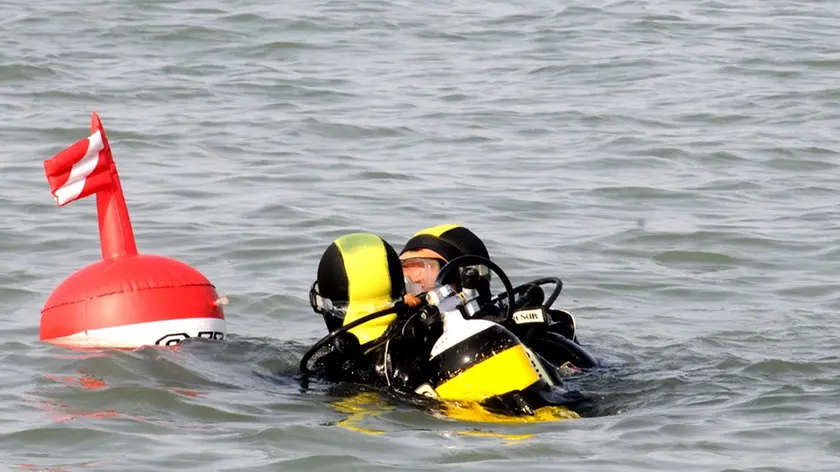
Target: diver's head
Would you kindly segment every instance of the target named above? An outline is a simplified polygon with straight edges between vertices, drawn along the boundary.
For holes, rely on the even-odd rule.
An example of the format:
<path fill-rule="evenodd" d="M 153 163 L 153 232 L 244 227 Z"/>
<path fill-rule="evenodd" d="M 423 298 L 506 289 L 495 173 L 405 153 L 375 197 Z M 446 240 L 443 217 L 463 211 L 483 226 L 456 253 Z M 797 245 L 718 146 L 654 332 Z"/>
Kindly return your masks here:
<path fill-rule="evenodd" d="M 318 267 L 317 278 L 310 292 L 310 303 L 314 311 L 323 315 L 328 328 L 331 332 L 366 315 L 392 307 L 403 300 L 405 289 L 399 257 L 393 247 L 380 237 L 370 233 L 351 233 L 336 239 L 323 253 Z M 349 330 L 363 345 L 380 337 L 397 315 L 393 314 L 371 320 Z"/>
<path fill-rule="evenodd" d="M 434 287 L 434 281 L 441 267 L 453 259 L 465 255 L 475 255 L 489 259 L 489 254 L 482 240 L 470 230 L 462 226 L 451 224 L 445 224 L 424 229 L 413 235 L 406 243 L 399 256 L 401 261 L 408 292 L 415 295 L 429 290 Z M 482 275 L 489 291 L 489 272 L 484 268 Z"/>

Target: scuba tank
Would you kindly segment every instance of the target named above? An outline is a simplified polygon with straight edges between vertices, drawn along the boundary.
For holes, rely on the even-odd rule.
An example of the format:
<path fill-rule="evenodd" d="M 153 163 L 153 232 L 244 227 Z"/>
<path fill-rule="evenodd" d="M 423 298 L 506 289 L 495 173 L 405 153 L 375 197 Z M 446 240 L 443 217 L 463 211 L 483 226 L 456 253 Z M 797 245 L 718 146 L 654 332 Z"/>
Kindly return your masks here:
<path fill-rule="evenodd" d="M 496 322 L 472 317 L 480 310 L 477 286 L 478 273 L 469 267 L 463 272 L 461 280 L 462 289 L 458 292 L 449 284 L 438 286 L 426 294 L 427 316 L 435 322 L 442 322 L 442 333 L 432 347 L 429 360 L 429 380 L 416 389 L 417 393 L 444 400 L 471 402 L 481 402 L 500 411 L 530 414 L 544 402 L 535 399 L 539 391 L 547 389 L 552 385 L 550 377 L 542 368 L 536 357 L 511 331 Z"/>

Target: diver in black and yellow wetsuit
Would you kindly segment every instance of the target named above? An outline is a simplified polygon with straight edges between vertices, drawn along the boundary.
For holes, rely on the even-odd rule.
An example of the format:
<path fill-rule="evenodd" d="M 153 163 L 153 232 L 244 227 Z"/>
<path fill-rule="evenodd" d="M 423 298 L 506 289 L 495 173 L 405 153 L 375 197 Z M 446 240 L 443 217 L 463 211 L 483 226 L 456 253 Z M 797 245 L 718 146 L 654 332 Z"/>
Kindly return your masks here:
<path fill-rule="evenodd" d="M 351 233 L 336 239 L 324 252 L 319 263 L 317 277 L 310 291 L 310 304 L 314 311 L 322 315 L 330 333 L 317 353 L 322 355 L 314 360 L 312 369 L 302 363 L 302 368 L 334 382 L 352 382 L 383 387 L 393 387 L 399 390 L 412 390 L 409 379 L 417 377 L 406 372 L 415 362 L 415 356 L 399 356 L 400 351 L 413 344 L 412 339 L 395 332 L 397 316 L 405 315 L 411 309 L 404 302 L 405 291 L 402 271 L 398 256 L 392 246 L 378 236 L 368 233 Z M 363 317 L 385 310 L 385 315 L 360 323 Z"/>
<path fill-rule="evenodd" d="M 478 291 L 485 306 L 483 312 L 474 316 L 499 322 L 514 334 L 539 357 L 545 369 L 557 380 L 568 372 L 595 367 L 598 363 L 597 359 L 580 345 L 576 335 L 574 317 L 567 311 L 544 306 L 545 293 L 537 283 L 524 285 L 514 307 L 515 312 L 512 319 L 503 319 L 500 314 L 506 308 L 504 300 L 494 304 L 486 304 L 490 299 L 490 274 L 485 268 L 479 267 Z M 445 224 L 424 229 L 416 233 L 408 240 L 400 253 L 400 257 L 408 291 L 415 295 L 432 288 L 436 275 L 446 263 L 459 256 L 474 255 L 489 259 L 489 253 L 483 241 L 470 230 L 462 226 L 451 224 Z"/>

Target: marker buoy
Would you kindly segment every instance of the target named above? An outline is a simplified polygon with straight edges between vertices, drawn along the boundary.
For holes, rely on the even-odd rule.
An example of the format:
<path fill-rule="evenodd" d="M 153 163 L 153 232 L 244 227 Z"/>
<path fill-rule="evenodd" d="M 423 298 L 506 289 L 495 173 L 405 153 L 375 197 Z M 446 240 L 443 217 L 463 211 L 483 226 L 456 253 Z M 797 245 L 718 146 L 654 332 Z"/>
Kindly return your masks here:
<path fill-rule="evenodd" d="M 58 207 L 95 193 L 96 197 L 102 259 L 83 268 L 66 278 L 47 299 L 41 313 L 40 340 L 71 348 L 135 348 L 147 345 L 173 346 L 188 338 L 199 337 L 220 340 L 226 337 L 226 324 L 222 306 L 228 301 L 218 296 L 215 288 L 206 277 L 188 264 L 163 256 L 138 254 L 133 232 L 121 185 L 110 147 L 98 114 L 94 112 L 91 118 L 91 135 L 75 143 L 44 163 L 45 173 Z"/>

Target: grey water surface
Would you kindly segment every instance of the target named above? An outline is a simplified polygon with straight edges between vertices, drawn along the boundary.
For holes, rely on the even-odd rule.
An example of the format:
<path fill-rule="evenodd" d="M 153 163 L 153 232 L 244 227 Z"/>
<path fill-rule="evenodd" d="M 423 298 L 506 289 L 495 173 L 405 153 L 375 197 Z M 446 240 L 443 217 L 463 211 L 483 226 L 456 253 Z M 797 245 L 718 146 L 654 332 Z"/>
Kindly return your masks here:
<path fill-rule="evenodd" d="M 174 0 L 6 1 L 0 5 L 0 235 L 0 294 L 5 304 L 0 352 L 0 461 L 4 470 L 86 471 L 320 470 L 840 471 L 840 342 L 837 335 L 840 178 L 840 3 L 819 1 L 461 1 L 178 1 Z M 306 297 L 321 253 L 340 234 L 359 230 L 378 233 L 399 249 L 415 230 L 452 221 L 477 232 L 514 282 L 555 274 L 566 283 L 557 305 L 575 313 L 581 340 L 608 361 L 608 368 L 574 380 L 573 387 L 597 400 L 597 409 L 580 419 L 556 423 L 508 425 L 458 422 L 383 400 L 354 413 L 337 407 L 338 398 L 324 387 L 303 388 L 296 376 L 299 357 L 326 329 Z M 231 301 L 226 307 L 229 341 L 187 343 L 177 350 L 145 349 L 86 356 L 39 342 L 39 313 L 49 293 L 67 276 L 100 257 L 93 197 L 57 209 L 44 176 L 43 161 L 87 134 L 91 111 L 100 113 L 114 151 L 140 251 L 172 257 L 196 266 Z"/>

